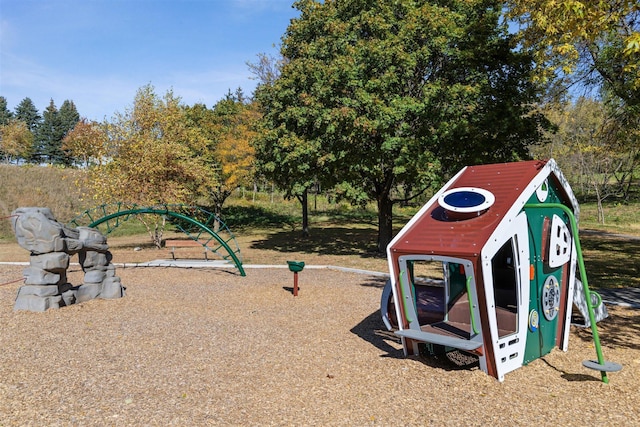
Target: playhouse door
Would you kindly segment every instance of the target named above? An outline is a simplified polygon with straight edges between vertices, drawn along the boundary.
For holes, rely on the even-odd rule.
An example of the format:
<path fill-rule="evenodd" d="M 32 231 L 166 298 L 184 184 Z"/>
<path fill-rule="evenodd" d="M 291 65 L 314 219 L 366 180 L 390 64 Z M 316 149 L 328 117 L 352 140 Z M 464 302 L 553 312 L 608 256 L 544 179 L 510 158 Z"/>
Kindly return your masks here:
<path fill-rule="evenodd" d="M 483 273 L 489 319 L 495 362 L 498 378 L 502 379 L 505 374 L 523 365 L 527 334 L 527 310 L 529 303 L 529 264 L 530 254 L 527 229 L 527 216 L 522 212 L 507 228 L 496 232 L 482 251 Z"/>
<path fill-rule="evenodd" d="M 539 254 L 532 263 L 534 274 L 530 289 L 531 295 L 529 327 L 529 334 L 527 340 L 526 357 L 525 364 L 548 353 L 556 346 L 561 346 L 565 331 L 564 326 L 568 324 L 567 305 L 571 304 L 571 299 L 569 293 L 573 289 L 570 285 L 569 278 L 573 241 L 569 231 L 568 218 L 558 210 L 536 210 L 543 215 L 533 215 L 530 224 L 530 229 L 532 244 L 539 247 Z"/>

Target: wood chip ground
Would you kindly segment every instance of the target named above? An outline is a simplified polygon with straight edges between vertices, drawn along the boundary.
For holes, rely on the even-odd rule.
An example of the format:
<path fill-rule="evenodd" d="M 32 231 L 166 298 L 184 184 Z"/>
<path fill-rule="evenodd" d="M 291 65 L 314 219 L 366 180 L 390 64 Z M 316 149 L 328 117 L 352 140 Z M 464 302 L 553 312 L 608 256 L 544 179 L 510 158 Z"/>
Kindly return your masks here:
<path fill-rule="evenodd" d="M 384 330 L 378 311 L 384 278 L 322 269 L 306 269 L 299 274 L 300 296 L 291 296 L 292 273 L 285 269 L 247 269 L 247 277 L 240 277 L 236 271 L 157 268 L 121 268 L 116 271 L 127 288 L 127 297 L 117 300 L 98 300 L 42 313 L 12 311 L 19 282 L 0 286 L 0 426 L 205 426 L 210 425 L 383 426 L 534 425 L 542 426 L 631 425 L 638 423 L 640 412 L 640 311 L 610 307 L 610 318 L 598 324 L 605 358 L 623 365 L 623 371 L 610 375 L 610 384 L 601 383 L 599 373 L 582 367 L 582 360 L 596 358 L 589 329 L 572 328 L 568 353 L 557 350 L 507 375 L 503 384 L 481 372 L 476 365 L 459 367 L 448 359 L 404 358 L 398 339 Z M 21 278 L 21 266 L 0 266 L 0 284 Z M 81 283 L 81 274 L 77 271 L 70 276 L 73 283 Z"/>

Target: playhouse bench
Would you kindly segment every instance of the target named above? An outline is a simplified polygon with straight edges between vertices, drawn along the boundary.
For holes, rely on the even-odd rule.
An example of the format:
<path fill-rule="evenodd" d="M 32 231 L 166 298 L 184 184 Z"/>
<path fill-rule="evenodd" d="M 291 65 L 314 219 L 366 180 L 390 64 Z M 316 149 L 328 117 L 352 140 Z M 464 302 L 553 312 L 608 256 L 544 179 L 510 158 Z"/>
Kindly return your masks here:
<path fill-rule="evenodd" d="M 420 330 L 407 329 L 395 332 L 396 335 L 424 342 L 456 348 L 463 350 L 470 351 L 476 350 L 484 344 L 480 341 L 472 341 L 472 328 L 470 318 L 469 304 L 467 294 L 463 292 L 451 306 L 448 312 L 448 320 L 445 320 L 421 326 Z"/>
<path fill-rule="evenodd" d="M 182 240 L 168 240 L 165 242 L 166 246 L 171 248 L 170 250 L 173 260 L 176 260 L 176 249 L 181 248 L 199 247 L 203 249 L 204 257 L 208 262 L 208 256 L 209 248 L 205 246 L 206 242 L 199 241 L 191 239 L 186 239 Z"/>
<path fill-rule="evenodd" d="M 481 347 L 484 343 L 477 341 L 473 341 L 465 339 L 433 332 L 420 331 L 409 329 L 404 330 L 395 331 L 395 335 L 402 337 L 413 339 L 419 341 L 456 348 L 461 350 L 472 351 Z"/>

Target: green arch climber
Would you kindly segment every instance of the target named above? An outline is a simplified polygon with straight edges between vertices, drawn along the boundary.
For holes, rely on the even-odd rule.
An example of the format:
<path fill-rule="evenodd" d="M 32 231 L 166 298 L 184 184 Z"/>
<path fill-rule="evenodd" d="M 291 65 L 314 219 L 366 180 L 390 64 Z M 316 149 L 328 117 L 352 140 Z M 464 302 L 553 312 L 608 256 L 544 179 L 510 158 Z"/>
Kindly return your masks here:
<path fill-rule="evenodd" d="M 234 236 L 228 228 L 216 215 L 196 206 L 180 205 L 167 205 L 147 207 L 140 207 L 134 204 L 119 203 L 115 204 L 106 204 L 85 211 L 70 221 L 68 225 L 79 226 L 85 226 L 95 228 L 104 224 L 106 227 L 105 234 L 109 234 L 124 222 L 138 215 L 158 215 L 172 218 L 176 220 L 174 224 L 178 229 L 189 236 L 192 240 L 200 242 L 204 240 L 203 247 L 227 260 L 231 260 L 238 269 L 242 276 L 246 276 L 240 256 L 240 251 Z M 235 244 L 235 249 L 231 249 L 230 243 Z M 204 239 L 200 238 L 204 235 Z"/>

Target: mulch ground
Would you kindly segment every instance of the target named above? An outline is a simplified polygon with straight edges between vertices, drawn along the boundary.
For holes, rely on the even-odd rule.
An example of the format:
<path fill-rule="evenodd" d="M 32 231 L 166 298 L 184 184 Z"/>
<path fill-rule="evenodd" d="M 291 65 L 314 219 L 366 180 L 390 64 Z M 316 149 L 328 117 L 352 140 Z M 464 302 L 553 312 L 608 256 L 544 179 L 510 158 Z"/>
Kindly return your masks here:
<path fill-rule="evenodd" d="M 127 296 L 117 300 L 96 300 L 43 313 L 13 312 L 13 301 L 21 282 L 0 285 L 0 426 L 27 425 L 325 425 L 540 425 L 544 426 L 631 425 L 639 418 L 640 311 L 610 307 L 610 317 L 598 324 L 605 358 L 623 365 L 623 371 L 609 375 L 610 384 L 601 383 L 599 373 L 582 367 L 583 360 L 596 358 L 589 329 L 572 328 L 568 353 L 557 350 L 507 375 L 502 383 L 483 373 L 475 364 L 455 363 L 447 358 L 404 357 L 398 340 L 385 330 L 378 312 L 384 278 L 322 269 L 306 269 L 299 275 L 300 291 L 298 297 L 291 295 L 292 274 L 285 269 L 248 269 L 246 278 L 234 271 L 157 268 L 121 268 L 116 271 L 127 288 Z M 0 284 L 20 278 L 22 267 L 0 265 Z M 70 275 L 72 283 L 81 283 L 81 273 L 76 271 Z"/>

